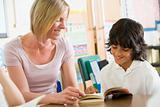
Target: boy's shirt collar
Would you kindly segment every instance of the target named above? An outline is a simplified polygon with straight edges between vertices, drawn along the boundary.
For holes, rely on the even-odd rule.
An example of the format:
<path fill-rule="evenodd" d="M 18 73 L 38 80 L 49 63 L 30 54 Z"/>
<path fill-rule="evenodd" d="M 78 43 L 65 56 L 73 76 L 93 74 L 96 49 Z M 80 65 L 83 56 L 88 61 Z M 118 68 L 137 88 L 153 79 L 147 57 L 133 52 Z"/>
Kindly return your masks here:
<path fill-rule="evenodd" d="M 132 63 L 129 68 L 128 67 L 126 71 L 120 66 L 116 63 L 113 64 L 114 67 L 115 65 L 115 71 L 122 71 L 126 74 L 127 74 L 133 71 L 133 69 L 138 68 L 136 67 L 140 66 L 142 61 L 134 60 L 133 59 Z"/>

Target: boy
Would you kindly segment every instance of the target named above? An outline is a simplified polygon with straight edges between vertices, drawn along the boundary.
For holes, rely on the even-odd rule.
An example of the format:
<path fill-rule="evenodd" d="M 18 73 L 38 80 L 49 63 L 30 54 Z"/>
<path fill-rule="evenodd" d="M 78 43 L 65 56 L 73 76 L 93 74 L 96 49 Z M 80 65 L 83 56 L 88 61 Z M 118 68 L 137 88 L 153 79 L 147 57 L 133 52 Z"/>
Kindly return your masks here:
<path fill-rule="evenodd" d="M 104 67 L 100 73 L 102 88 L 103 92 L 108 89 L 114 87 L 123 87 L 128 89 L 130 93 L 135 94 L 147 95 L 151 95 L 155 93 L 159 90 L 160 90 L 160 79 L 158 74 L 154 67 L 152 67 L 150 63 L 146 60 L 146 55 L 145 51 L 147 45 L 145 44 L 144 37 L 144 33 L 142 25 L 135 21 L 131 19 L 127 18 L 123 18 L 119 20 L 118 20 L 112 27 L 109 34 L 109 41 L 107 44 L 109 48 L 109 50 L 112 54 L 114 58 L 115 62 L 111 63 L 110 63 Z"/>

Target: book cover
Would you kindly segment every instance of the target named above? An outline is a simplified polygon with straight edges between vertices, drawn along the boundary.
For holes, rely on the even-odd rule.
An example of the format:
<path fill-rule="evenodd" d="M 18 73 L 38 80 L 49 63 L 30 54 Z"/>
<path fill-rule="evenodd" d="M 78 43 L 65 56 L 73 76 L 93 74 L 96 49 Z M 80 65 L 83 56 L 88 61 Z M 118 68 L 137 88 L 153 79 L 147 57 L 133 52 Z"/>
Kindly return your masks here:
<path fill-rule="evenodd" d="M 104 94 L 104 101 L 106 101 L 112 99 L 120 99 L 128 97 L 132 97 L 132 92 L 131 94 L 127 88 L 119 87 L 114 87 L 112 88 L 111 88 L 105 91 Z"/>

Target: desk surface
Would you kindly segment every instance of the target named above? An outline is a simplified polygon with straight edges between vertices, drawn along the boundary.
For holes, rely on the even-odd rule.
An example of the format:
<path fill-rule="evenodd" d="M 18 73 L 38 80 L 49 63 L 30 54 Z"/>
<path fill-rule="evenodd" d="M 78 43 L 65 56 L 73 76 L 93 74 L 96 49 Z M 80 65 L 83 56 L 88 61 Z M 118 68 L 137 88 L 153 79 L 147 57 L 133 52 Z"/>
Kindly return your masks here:
<path fill-rule="evenodd" d="M 149 103 L 147 103 L 149 100 L 148 101 L 149 97 L 145 96 L 133 96 L 132 98 L 128 98 L 119 100 L 110 100 L 106 102 L 101 102 L 89 104 L 77 104 L 70 106 L 65 106 L 68 107 L 148 107 L 147 104 Z M 64 107 L 64 105 L 44 105 L 46 106 L 41 106 L 44 107 Z M 154 104 L 153 106 L 148 106 L 151 107 L 160 107 L 160 104 L 159 106 Z"/>

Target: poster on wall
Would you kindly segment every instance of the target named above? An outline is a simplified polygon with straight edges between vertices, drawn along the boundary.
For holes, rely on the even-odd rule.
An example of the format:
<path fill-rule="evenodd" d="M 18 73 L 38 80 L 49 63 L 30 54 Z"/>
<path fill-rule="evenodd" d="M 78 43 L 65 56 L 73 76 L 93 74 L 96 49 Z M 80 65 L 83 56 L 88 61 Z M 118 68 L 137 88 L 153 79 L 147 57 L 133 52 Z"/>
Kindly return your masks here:
<path fill-rule="evenodd" d="M 128 17 L 135 20 L 143 25 L 144 29 L 144 38 L 147 45 L 152 46 L 156 46 L 160 44 L 160 38 L 158 30 L 158 25 L 160 21 L 160 9 L 159 4 L 160 6 L 159 2 L 160 0 L 136 0 L 132 1 L 134 0 L 126 1 L 128 0 L 122 0 L 126 3 L 124 7 L 125 7 L 126 17 Z"/>
<path fill-rule="evenodd" d="M 73 45 L 74 50 L 75 52 L 75 56 L 79 57 L 82 56 L 86 55 L 88 54 L 87 49 L 87 32 L 86 19 L 87 21 L 86 16 L 86 0 L 66 0 L 70 6 L 70 12 L 69 17 L 67 23 L 67 31 L 65 35 L 67 36 Z"/>
<path fill-rule="evenodd" d="M 132 18 L 136 20 L 141 23 L 144 27 L 145 28 L 155 28 L 156 24 L 155 26 L 155 21 L 158 20 L 159 20 L 160 13 L 158 12 L 160 11 L 159 8 L 158 0 L 147 0 L 147 3 L 146 0 L 135 0 L 133 1 L 127 1 L 127 11 L 128 17 Z"/>

